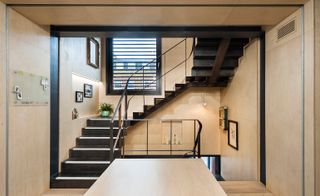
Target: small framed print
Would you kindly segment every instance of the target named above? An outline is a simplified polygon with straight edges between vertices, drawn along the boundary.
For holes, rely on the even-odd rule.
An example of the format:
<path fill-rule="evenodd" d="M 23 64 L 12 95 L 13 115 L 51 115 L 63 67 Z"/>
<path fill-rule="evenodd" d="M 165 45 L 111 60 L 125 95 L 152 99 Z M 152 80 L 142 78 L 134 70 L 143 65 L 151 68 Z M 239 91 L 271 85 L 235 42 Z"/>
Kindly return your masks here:
<path fill-rule="evenodd" d="M 223 106 L 219 108 L 219 127 L 222 131 L 223 130 L 227 131 L 228 129 L 228 107 L 224 106 Z"/>
<path fill-rule="evenodd" d="M 87 98 L 92 98 L 93 94 L 93 86 L 89 84 L 84 84 L 84 97 Z"/>
<path fill-rule="evenodd" d="M 99 42 L 96 39 L 92 38 L 87 38 L 87 64 L 95 68 L 99 68 L 100 50 Z"/>
<path fill-rule="evenodd" d="M 75 102 L 79 103 L 83 102 L 83 93 L 84 92 L 76 91 L 75 96 Z"/>
<path fill-rule="evenodd" d="M 237 150 L 238 150 L 239 146 L 238 145 L 238 122 L 230 120 L 228 122 L 228 145 Z"/>

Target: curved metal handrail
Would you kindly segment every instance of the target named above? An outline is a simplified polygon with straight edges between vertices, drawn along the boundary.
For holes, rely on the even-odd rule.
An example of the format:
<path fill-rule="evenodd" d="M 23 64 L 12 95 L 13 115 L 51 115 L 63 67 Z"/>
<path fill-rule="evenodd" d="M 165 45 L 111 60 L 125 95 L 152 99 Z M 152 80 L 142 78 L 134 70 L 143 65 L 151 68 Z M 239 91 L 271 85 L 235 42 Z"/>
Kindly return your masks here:
<path fill-rule="evenodd" d="M 184 39 L 180 41 L 171 47 L 170 48 L 147 64 L 143 66 L 138 70 L 134 73 L 130 75 L 126 82 L 125 88 L 124 88 L 115 110 L 114 114 L 110 120 L 110 147 L 113 147 L 113 149 L 110 149 L 110 160 L 113 160 L 113 154 L 116 149 L 117 144 L 119 140 L 121 133 L 123 134 L 123 130 L 125 129 L 124 125 L 125 125 L 127 118 L 127 112 L 129 104 L 131 100 L 134 96 L 131 97 L 129 101 L 127 100 L 128 88 L 129 83 L 132 77 L 146 67 L 150 65 L 163 56 L 187 40 L 187 38 L 184 38 Z M 121 121 L 121 114 L 118 115 L 119 118 L 118 127 L 119 128 L 115 143 L 113 143 L 113 128 L 115 120 L 115 118 L 119 110 L 121 113 L 121 108 L 123 100 L 124 98 L 125 100 L 125 107 L 124 111 L 125 121 Z M 195 44 L 195 40 L 194 38 L 192 49 L 188 57 L 183 61 L 178 64 L 161 76 L 150 83 L 147 87 L 159 80 L 163 77 L 189 60 L 194 50 Z"/>

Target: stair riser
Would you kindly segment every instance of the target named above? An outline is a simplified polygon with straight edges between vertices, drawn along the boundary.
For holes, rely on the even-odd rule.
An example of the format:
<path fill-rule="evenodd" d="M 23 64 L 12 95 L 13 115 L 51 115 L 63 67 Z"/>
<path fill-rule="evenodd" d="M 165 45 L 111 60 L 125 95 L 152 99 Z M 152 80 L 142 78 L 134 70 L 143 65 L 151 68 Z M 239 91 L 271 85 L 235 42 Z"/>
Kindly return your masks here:
<path fill-rule="evenodd" d="M 76 140 L 76 144 L 79 145 L 83 146 L 88 145 L 92 146 L 93 145 L 104 145 L 108 147 L 109 147 L 110 140 L 108 139 L 83 139 L 77 138 Z M 114 141 L 115 143 L 115 138 Z"/>
<path fill-rule="evenodd" d="M 87 174 L 100 175 L 106 170 L 109 165 L 107 164 L 72 164 L 62 163 L 62 175 L 70 176 L 75 175 Z"/>
<path fill-rule="evenodd" d="M 83 129 L 82 132 L 82 136 L 99 136 L 110 137 L 110 130 L 100 130 L 96 129 L 98 130 L 92 129 Z M 118 132 L 118 130 L 114 130 L 113 135 L 114 137 L 117 136 Z"/>
<path fill-rule="evenodd" d="M 89 160 L 96 159 L 107 160 L 105 161 L 109 160 L 109 152 L 111 151 L 104 151 L 82 150 L 75 150 L 71 149 L 69 153 L 71 159 L 72 158 L 82 158 L 84 160 L 88 159 Z M 120 151 L 116 151 L 114 157 L 120 157 Z"/>
<path fill-rule="evenodd" d="M 199 48 L 195 48 L 194 54 L 194 58 L 206 58 L 210 57 L 210 59 L 214 59 L 216 57 L 217 53 L 217 49 L 210 47 L 197 47 Z M 239 49 L 231 49 L 227 51 L 226 57 L 231 57 L 238 58 L 242 56 L 243 56 L 243 49 L 241 48 Z"/>
<path fill-rule="evenodd" d="M 50 184 L 50 188 L 90 188 L 92 185 L 96 180 L 51 180 Z"/>
<path fill-rule="evenodd" d="M 214 60 L 212 60 L 194 59 L 194 67 L 212 67 L 214 63 Z M 238 59 L 225 59 L 221 67 L 222 68 L 234 68 L 238 66 Z"/>
<path fill-rule="evenodd" d="M 94 127 L 110 127 L 110 120 L 89 120 L 91 119 L 87 120 L 87 126 Z M 118 120 L 114 121 L 113 125 L 116 126 L 118 126 L 118 121 L 116 121 Z"/>

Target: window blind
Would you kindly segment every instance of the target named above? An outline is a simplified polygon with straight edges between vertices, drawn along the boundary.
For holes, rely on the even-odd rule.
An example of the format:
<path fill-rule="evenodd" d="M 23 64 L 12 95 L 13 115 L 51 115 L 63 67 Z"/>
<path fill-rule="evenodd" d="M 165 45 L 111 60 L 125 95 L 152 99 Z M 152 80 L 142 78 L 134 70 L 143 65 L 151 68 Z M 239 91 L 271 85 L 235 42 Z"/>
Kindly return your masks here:
<path fill-rule="evenodd" d="M 113 90 L 123 90 L 129 77 L 133 74 L 128 86 L 128 90 L 148 90 L 150 91 L 157 90 L 157 82 L 153 81 L 157 78 L 157 38 L 112 38 L 112 48 L 113 56 L 112 54 L 113 80 Z M 147 66 L 145 67 L 142 69 L 143 66 Z"/>

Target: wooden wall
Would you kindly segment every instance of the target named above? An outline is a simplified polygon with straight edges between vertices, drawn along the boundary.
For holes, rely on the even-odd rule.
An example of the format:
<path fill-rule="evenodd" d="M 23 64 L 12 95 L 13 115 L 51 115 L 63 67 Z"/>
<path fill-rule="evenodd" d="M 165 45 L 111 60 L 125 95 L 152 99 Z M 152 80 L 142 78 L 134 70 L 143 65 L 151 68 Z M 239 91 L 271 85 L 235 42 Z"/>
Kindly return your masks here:
<path fill-rule="evenodd" d="M 7 169 L 9 170 L 9 195 L 17 195 L 21 196 L 40 195 L 49 188 L 50 153 L 50 105 L 34 106 L 19 106 L 9 105 L 9 122 L 8 126 L 9 140 L 9 164 Z M 8 92 L 10 97 L 15 96 L 11 92 L 11 88 L 13 86 L 11 74 L 14 69 L 45 76 L 50 78 L 50 33 L 11 9 L 8 12 L 8 64 L 7 64 L 9 72 L 7 76 L 9 79 L 9 87 Z"/>
<path fill-rule="evenodd" d="M 6 92 L 6 58 L 6 8 L 4 4 L 0 2 L 0 90 L 0 103 L 0 172 L 0 195 L 5 195 L 5 186 L 6 170 L 5 166 L 6 162 L 6 106 L 5 102 Z"/>
<path fill-rule="evenodd" d="M 320 95 L 320 54 L 320 2 L 316 0 L 314 0 L 315 12 L 315 33 L 314 37 L 315 41 L 315 81 L 315 130 L 315 154 L 314 152 L 315 158 L 315 187 L 316 195 L 320 195 L 320 141 L 320 110 L 319 112 L 320 106 L 320 99 L 319 101 Z"/>
<path fill-rule="evenodd" d="M 275 27 L 267 31 L 266 36 L 266 145 L 267 187 L 276 195 L 286 195 L 297 196 L 302 194 L 302 127 L 302 105 L 303 101 L 302 94 L 302 87 L 303 83 L 302 76 L 302 43 L 301 20 L 301 9 Z M 295 17 L 296 21 L 296 31 L 280 40 L 277 40 L 277 29 Z"/>
<path fill-rule="evenodd" d="M 60 41 L 60 109 L 59 150 L 59 162 L 60 162 L 68 158 L 69 153 L 69 149 L 75 146 L 75 139 L 81 135 L 82 128 L 86 126 L 86 120 L 91 117 L 96 116 L 98 112 L 99 98 L 99 87 L 101 76 L 101 70 L 93 68 L 87 64 L 87 47 L 86 38 L 61 38 Z M 83 103 L 75 103 L 75 91 L 84 91 L 84 83 L 93 85 L 93 98 L 84 98 Z M 75 107 L 79 113 L 79 118 L 72 121 L 72 111 Z M 97 40 L 101 43 L 100 39 Z"/>
<path fill-rule="evenodd" d="M 259 86 L 259 51 L 258 40 L 255 40 L 247 47 L 234 77 L 228 87 L 221 90 L 221 106 L 227 106 L 229 109 L 229 119 L 238 122 L 239 130 L 239 149 L 238 151 L 232 148 L 228 145 L 228 131 L 220 131 L 221 137 L 220 141 L 221 145 L 221 175 L 227 180 L 258 180 L 259 148 L 258 139 L 259 135 L 258 120 L 258 113 L 259 103 L 258 98 Z"/>

